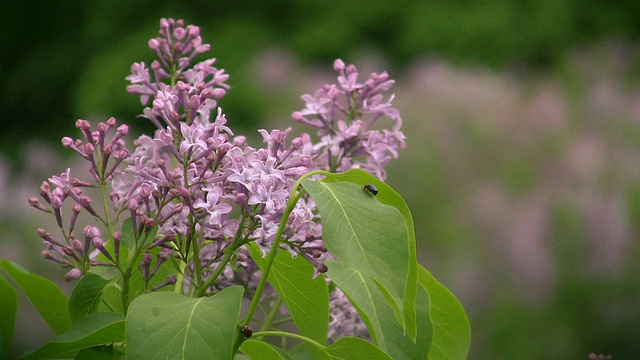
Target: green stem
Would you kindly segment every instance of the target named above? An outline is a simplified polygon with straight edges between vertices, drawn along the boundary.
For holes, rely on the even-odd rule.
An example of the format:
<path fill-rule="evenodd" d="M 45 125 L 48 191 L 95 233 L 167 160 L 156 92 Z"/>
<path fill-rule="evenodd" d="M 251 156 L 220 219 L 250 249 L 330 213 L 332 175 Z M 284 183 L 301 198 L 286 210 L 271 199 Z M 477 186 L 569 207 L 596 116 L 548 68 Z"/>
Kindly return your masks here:
<path fill-rule="evenodd" d="M 245 318 L 243 325 L 248 326 L 258 305 L 262 293 L 267 281 L 268 276 L 278 250 L 279 244 L 288 218 L 295 205 L 304 192 L 302 189 L 295 197 L 291 197 L 283 215 L 282 219 L 277 231 L 276 235 L 266 259 L 262 276 L 254 294 L 253 298 Z"/>
<path fill-rule="evenodd" d="M 282 302 L 282 300 L 278 295 L 278 297 L 275 302 L 273 307 L 269 313 L 265 318 L 263 323 L 260 328 L 260 331 L 266 331 L 270 329 L 273 325 L 274 324 L 274 320 L 279 310 L 280 306 Z"/>
<path fill-rule="evenodd" d="M 201 297 L 205 294 L 207 289 L 213 284 L 218 277 L 223 271 L 226 266 L 231 259 L 236 249 L 242 245 L 241 236 L 244 225 L 246 219 L 246 215 L 243 215 L 239 224 L 238 229 L 234 238 L 232 242 L 228 247 L 223 250 L 224 256 L 221 260 L 216 269 L 204 282 L 198 286 L 193 296 L 196 297 Z"/>
<path fill-rule="evenodd" d="M 305 174 L 299 178 L 293 186 L 289 201 L 282 218 L 270 250 L 266 258 L 265 265 L 262 276 L 254 294 L 252 301 L 245 317 L 243 325 L 248 327 L 258 306 L 260 298 L 265 286 L 273 263 L 278 250 L 282 235 L 286 226 L 288 218 L 298 201 L 306 191 L 302 188 L 297 194 L 295 194 L 304 179 L 315 174 L 329 174 L 324 170 L 315 170 Z"/>

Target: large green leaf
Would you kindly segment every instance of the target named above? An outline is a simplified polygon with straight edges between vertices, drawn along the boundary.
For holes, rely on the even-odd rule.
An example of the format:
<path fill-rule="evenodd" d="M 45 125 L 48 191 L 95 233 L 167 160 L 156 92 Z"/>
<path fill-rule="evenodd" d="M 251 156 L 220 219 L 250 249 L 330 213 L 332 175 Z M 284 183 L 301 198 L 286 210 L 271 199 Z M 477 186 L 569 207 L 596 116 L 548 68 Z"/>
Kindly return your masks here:
<path fill-rule="evenodd" d="M 267 343 L 262 341 L 251 340 L 247 340 L 242 343 L 240 350 L 246 355 L 255 360 L 286 360 L 291 358 L 286 358 L 281 355 L 273 346 Z"/>
<path fill-rule="evenodd" d="M 372 279 L 392 308 L 396 317 L 412 340 L 416 338 L 416 327 L 415 300 L 417 291 L 416 274 L 417 261 L 415 254 L 415 241 L 413 233 L 413 223 L 407 221 L 407 215 L 400 211 L 397 204 L 405 202 L 391 188 L 363 171 L 351 171 L 342 175 L 327 175 L 324 182 L 303 181 L 303 185 L 316 203 L 321 214 L 323 229 L 323 240 L 329 252 L 339 260 L 351 266 L 364 277 Z M 379 196 L 395 206 L 387 205 L 371 195 L 361 186 L 362 182 L 374 183 L 379 189 Z"/>
<path fill-rule="evenodd" d="M 29 273 L 23 269 L 18 265 L 3 259 L 0 262 L 0 266 L 15 282 L 25 294 L 43 319 L 55 334 L 59 334 L 63 333 L 71 328 L 71 322 L 68 309 L 68 300 L 58 285 L 39 275 Z"/>
<path fill-rule="evenodd" d="M 363 339 L 350 337 L 346 337 L 340 339 L 326 349 L 326 350 L 330 355 L 332 359 L 371 359 L 382 360 L 387 359 L 392 360 L 392 357 L 391 357 L 379 348 Z"/>
<path fill-rule="evenodd" d="M 73 324 L 75 324 L 77 320 L 97 310 L 102 294 L 102 292 L 108 281 L 95 274 L 87 274 L 81 278 L 75 286 L 69 299 L 69 313 Z"/>
<path fill-rule="evenodd" d="M 168 359 L 228 359 L 232 357 L 234 337 L 237 331 L 238 316 L 240 312 L 243 290 L 240 286 L 232 286 L 208 298 L 192 298 L 171 292 L 150 293 L 139 297 L 131 303 L 128 313 L 126 330 L 127 356 L 128 360 L 157 358 Z"/>
<path fill-rule="evenodd" d="M 0 307 L 3 311 L 0 311 L 0 358 L 4 359 L 8 358 L 9 350 L 13 334 L 17 313 L 17 305 L 18 301 L 17 297 L 17 293 L 4 277 L 0 275 Z"/>
<path fill-rule="evenodd" d="M 301 334 L 321 344 L 325 344 L 327 339 L 329 316 L 329 296 L 325 278 L 321 275 L 313 279 L 314 267 L 306 260 L 300 256 L 293 258 L 287 251 L 279 251 L 274 260 L 269 277 L 269 281 L 283 300 Z M 260 268 L 264 268 L 264 260 L 259 249 L 255 246 L 250 246 L 250 254 Z"/>
<path fill-rule="evenodd" d="M 375 341 L 380 348 L 384 350 L 394 359 L 427 359 L 430 347 L 432 335 L 432 324 L 430 318 L 430 303 L 428 294 L 422 287 L 418 289 L 416 308 L 417 312 L 417 338 L 415 342 L 403 330 L 401 324 L 397 322 L 394 314 L 388 303 L 376 285 L 361 274 L 355 269 L 342 262 L 328 261 L 329 270 L 328 275 L 349 298 L 354 305 L 369 328 L 375 336 Z"/>
<path fill-rule="evenodd" d="M 429 359 L 437 360 L 444 359 L 466 359 L 469 351 L 471 339 L 471 333 L 469 321 L 462 306 L 452 293 L 435 279 L 426 269 L 420 266 L 418 273 L 418 281 L 420 285 L 426 289 L 431 300 L 431 317 L 433 324 L 433 339 Z"/>
<path fill-rule="evenodd" d="M 325 181 L 345 181 L 352 182 L 360 186 L 367 184 L 372 184 L 378 188 L 377 199 L 384 204 L 394 207 L 399 211 L 406 222 L 409 236 L 408 271 L 406 284 L 407 284 L 403 298 L 403 303 L 406 331 L 414 341 L 416 334 L 412 325 L 416 322 L 415 313 L 415 305 L 417 290 L 417 248 L 414 222 L 410 210 L 401 195 L 388 185 L 365 171 L 360 169 L 353 169 L 344 173 L 334 174 L 325 178 Z"/>
<path fill-rule="evenodd" d="M 63 334 L 59 335 L 36 351 L 23 355 L 22 359 L 48 359 L 74 357 L 80 350 L 90 348 L 96 346 L 110 344 L 116 342 L 120 342 L 124 340 L 125 320 L 123 315 L 114 313 L 92 313 L 80 319 L 69 331 Z"/>

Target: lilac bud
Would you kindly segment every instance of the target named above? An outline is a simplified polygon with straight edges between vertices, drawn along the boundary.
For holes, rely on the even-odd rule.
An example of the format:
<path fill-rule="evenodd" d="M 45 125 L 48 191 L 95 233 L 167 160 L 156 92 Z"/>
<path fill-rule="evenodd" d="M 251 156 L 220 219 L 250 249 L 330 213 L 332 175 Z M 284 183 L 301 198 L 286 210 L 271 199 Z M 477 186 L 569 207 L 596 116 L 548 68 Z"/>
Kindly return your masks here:
<path fill-rule="evenodd" d="M 117 133 L 121 134 L 122 135 L 126 135 L 128 133 L 129 127 L 125 124 L 121 124 L 117 129 Z"/>
<path fill-rule="evenodd" d="M 80 129 L 81 130 L 89 130 L 90 128 L 90 123 L 86 120 L 78 119 L 75 123 L 76 128 Z"/>
<path fill-rule="evenodd" d="M 213 89 L 204 89 L 201 93 L 200 95 L 201 99 L 204 99 L 213 97 Z"/>
<path fill-rule="evenodd" d="M 74 187 L 94 187 L 94 185 L 90 183 L 83 181 L 77 178 L 73 178 L 71 181 L 71 185 Z"/>
<path fill-rule="evenodd" d="M 168 233 L 164 234 L 164 236 L 154 241 L 152 246 L 155 247 L 161 246 L 165 244 L 167 242 L 174 240 L 175 236 L 171 231 L 168 231 Z"/>
<path fill-rule="evenodd" d="M 212 97 L 215 99 L 219 99 L 223 98 L 226 94 L 226 90 L 219 88 L 214 88 L 213 91 Z"/>
<path fill-rule="evenodd" d="M 152 291 L 155 291 L 161 288 L 169 285 L 173 285 L 177 282 L 177 278 L 173 275 L 169 275 L 166 280 L 152 289 Z"/>
<path fill-rule="evenodd" d="M 74 250 L 74 248 L 72 246 L 68 245 L 63 248 L 63 252 L 65 255 L 75 257 Z"/>
<path fill-rule="evenodd" d="M 116 157 L 118 159 L 126 159 L 129 155 L 130 154 L 128 150 L 126 149 L 122 149 L 117 152 Z"/>
<path fill-rule="evenodd" d="M 81 196 L 80 196 L 78 200 L 78 203 L 92 215 L 94 216 L 98 216 L 97 215 L 90 205 L 91 201 L 91 199 L 87 196 L 83 196 L 85 195 Z"/>
<path fill-rule="evenodd" d="M 200 35 L 200 29 L 198 26 L 194 25 L 188 25 L 187 28 L 188 33 L 190 37 L 196 37 Z"/>
<path fill-rule="evenodd" d="M 43 239 L 45 243 L 52 244 L 58 244 L 51 236 L 51 234 L 47 232 L 43 229 L 42 228 L 38 228 L 37 231 L 38 236 Z"/>
<path fill-rule="evenodd" d="M 84 227 L 83 234 L 85 236 L 83 237 L 92 239 L 100 236 L 100 232 L 98 228 L 94 226 L 88 225 Z"/>
<path fill-rule="evenodd" d="M 77 239 L 73 239 L 71 243 L 72 243 L 73 248 L 81 253 L 83 253 L 83 243 L 79 240 Z"/>
<path fill-rule="evenodd" d="M 59 214 L 59 209 L 61 208 L 64 201 L 64 197 L 60 196 L 53 196 L 51 200 L 51 205 Z M 58 216 L 58 214 L 55 215 Z"/>
<path fill-rule="evenodd" d="M 100 135 L 97 136 L 102 136 L 102 134 L 104 134 L 109 130 L 109 126 L 106 124 L 102 122 L 100 122 L 97 126 L 97 130 Z"/>
<path fill-rule="evenodd" d="M 93 266 L 98 266 L 113 267 L 114 265 L 112 264 L 97 260 L 98 259 L 90 259 L 89 262 L 90 265 Z"/>
<path fill-rule="evenodd" d="M 160 45 L 160 42 L 156 39 L 154 38 L 149 40 L 148 45 L 150 49 L 155 51 L 155 50 L 159 49 Z"/>
<path fill-rule="evenodd" d="M 115 126 L 116 122 L 116 121 L 115 117 L 110 117 L 106 122 L 106 123 L 110 128 Z"/>
<path fill-rule="evenodd" d="M 50 193 L 50 185 L 45 181 L 43 181 L 40 186 L 39 190 L 39 194 L 44 197 L 46 196 L 48 197 Z"/>
<path fill-rule="evenodd" d="M 94 237 L 92 241 L 93 246 L 97 249 L 105 248 L 104 247 L 104 241 L 99 237 Z"/>
<path fill-rule="evenodd" d="M 64 276 L 65 281 L 70 281 L 78 279 L 82 276 L 82 272 L 79 269 L 75 268 L 71 270 Z"/>
<path fill-rule="evenodd" d="M 155 225 L 156 223 L 155 219 L 149 217 L 149 218 L 146 219 L 144 223 L 145 229 L 147 231 L 151 230 Z"/>
<path fill-rule="evenodd" d="M 61 142 L 62 142 L 63 147 L 67 148 L 71 148 L 74 144 L 73 139 L 72 139 L 69 137 L 63 137 Z"/>
<path fill-rule="evenodd" d="M 49 210 L 43 205 L 42 205 L 36 197 L 31 197 L 28 199 L 29 205 L 37 209 L 42 211 L 46 212 Z"/>
<path fill-rule="evenodd" d="M 104 153 L 106 155 L 111 155 L 113 151 L 113 146 L 110 144 L 106 144 L 102 149 L 102 153 Z"/>
<path fill-rule="evenodd" d="M 149 273 L 150 263 L 145 262 L 144 259 L 144 255 L 143 257 L 143 261 L 140 262 L 139 267 L 140 270 L 142 274 L 142 276 L 147 282 L 150 278 Z"/>
<path fill-rule="evenodd" d="M 139 205 L 139 202 L 135 199 L 130 199 L 127 204 L 128 209 L 131 211 L 136 211 Z"/>
<path fill-rule="evenodd" d="M 95 150 L 95 146 L 91 143 L 86 143 L 84 147 L 84 153 L 88 156 L 94 154 Z"/>
<path fill-rule="evenodd" d="M 104 246 L 104 242 L 101 238 L 97 237 L 94 237 L 92 243 L 94 247 L 102 253 L 105 257 L 111 261 L 113 261 L 113 259 L 111 255 Z"/>
<path fill-rule="evenodd" d="M 294 121 L 300 121 L 304 118 L 301 112 L 297 111 L 294 112 L 293 112 L 291 116 Z"/>
<path fill-rule="evenodd" d="M 345 68 L 345 64 L 341 59 L 337 59 L 334 61 L 333 68 L 334 70 L 338 72 L 340 72 L 344 70 Z"/>
<path fill-rule="evenodd" d="M 152 190 L 150 185 L 146 183 L 143 183 L 140 187 L 140 196 L 144 198 L 149 198 L 151 194 L 151 190 Z"/>
<path fill-rule="evenodd" d="M 152 70 L 156 71 L 161 69 L 162 67 L 162 65 L 156 60 L 154 60 L 151 64 L 150 66 Z"/>
<path fill-rule="evenodd" d="M 114 247 L 114 252 L 117 259 L 119 256 L 120 245 L 122 237 L 122 233 L 118 231 L 117 231 L 113 233 Z"/>

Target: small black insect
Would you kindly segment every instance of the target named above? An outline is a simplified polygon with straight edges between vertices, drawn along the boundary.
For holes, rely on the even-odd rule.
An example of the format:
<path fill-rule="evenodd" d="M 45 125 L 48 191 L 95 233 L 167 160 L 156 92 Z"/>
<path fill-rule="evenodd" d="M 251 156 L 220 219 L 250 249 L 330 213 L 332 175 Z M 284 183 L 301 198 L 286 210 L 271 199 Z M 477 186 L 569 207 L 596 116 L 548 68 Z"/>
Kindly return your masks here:
<path fill-rule="evenodd" d="M 374 196 L 375 196 L 378 194 L 378 190 L 376 186 L 372 184 L 365 184 L 364 187 L 365 190 Z"/>
<path fill-rule="evenodd" d="M 253 333 L 251 328 L 248 326 L 243 326 L 241 329 L 241 331 L 243 335 L 245 338 L 249 338 L 251 337 Z"/>

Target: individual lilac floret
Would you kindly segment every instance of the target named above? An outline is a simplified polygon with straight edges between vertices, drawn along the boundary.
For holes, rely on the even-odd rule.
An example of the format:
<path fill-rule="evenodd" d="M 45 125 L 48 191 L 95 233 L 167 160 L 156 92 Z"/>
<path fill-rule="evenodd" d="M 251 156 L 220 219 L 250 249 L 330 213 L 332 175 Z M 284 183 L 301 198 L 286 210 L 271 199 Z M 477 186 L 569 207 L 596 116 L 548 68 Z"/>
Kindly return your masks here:
<path fill-rule="evenodd" d="M 357 81 L 358 74 L 355 65 L 346 65 L 339 59 L 334 62 L 334 68 L 338 73 L 338 85 L 332 84 L 324 85 L 312 95 L 304 95 L 300 98 L 305 102 L 305 109 L 292 113 L 292 119 L 318 128 L 317 134 L 320 138 L 320 142 L 312 147 L 307 147 L 307 154 L 311 156 L 317 168 L 340 172 L 346 171 L 352 168 L 362 168 L 383 180 L 387 177 L 384 168 L 392 158 L 398 158 L 397 150 L 405 146 L 405 137 L 401 130 L 402 121 L 398 111 L 392 107 L 393 94 L 385 102 L 383 93 L 391 88 L 394 83 L 385 72 L 378 74 L 373 72 L 363 84 Z M 387 118 L 395 122 L 391 130 L 386 129 L 378 130 L 371 128 L 379 118 Z"/>

